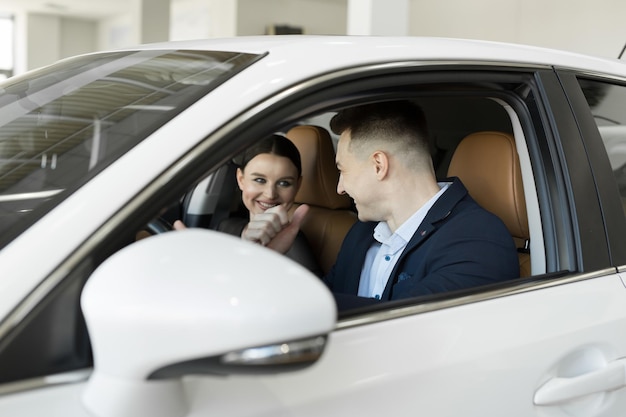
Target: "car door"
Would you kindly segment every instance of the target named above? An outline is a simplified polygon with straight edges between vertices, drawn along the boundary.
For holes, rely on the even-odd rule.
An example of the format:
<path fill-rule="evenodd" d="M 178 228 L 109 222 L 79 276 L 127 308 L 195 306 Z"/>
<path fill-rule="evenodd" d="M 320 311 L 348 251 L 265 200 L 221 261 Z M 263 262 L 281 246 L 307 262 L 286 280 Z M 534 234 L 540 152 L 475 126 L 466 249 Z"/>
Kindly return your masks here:
<path fill-rule="evenodd" d="M 440 98 L 451 109 L 465 99 L 479 97 L 498 103 L 508 117 L 522 163 L 531 231 L 533 268 L 532 276 L 494 286 L 428 298 L 389 303 L 378 307 L 340 312 L 336 329 L 328 335 L 324 353 L 311 367 L 293 372 L 275 372 L 268 375 L 248 375 L 245 371 L 223 377 L 190 373 L 181 380 L 188 400 L 189 415 L 222 414 L 237 416 L 260 415 L 379 415 L 384 412 L 400 416 L 421 413 L 432 416 L 483 415 L 544 416 L 617 416 L 626 406 L 623 375 L 626 338 L 621 330 L 626 324 L 626 289 L 613 263 L 612 242 L 606 237 L 608 228 L 623 228 L 623 224 L 605 224 L 603 193 L 598 190 L 588 150 L 559 79 L 551 68 L 497 70 L 480 66 L 469 71 L 440 70 L 421 67 L 410 75 L 363 71 L 335 81 L 341 88 L 310 86 L 297 106 L 297 97 L 291 97 L 290 113 L 305 114 L 308 103 L 336 102 L 339 95 L 353 98 L 358 87 L 359 98 L 344 99 L 340 106 L 393 97 L 414 98 L 432 106 Z M 296 121 L 285 117 L 285 109 L 279 105 L 253 117 L 269 125 Z M 461 117 L 442 117 L 449 123 L 430 127 L 462 130 Z M 463 107 L 474 123 L 470 106 Z"/>
<path fill-rule="evenodd" d="M 331 334 L 325 353 L 315 365 L 304 371 L 267 377 L 232 377 L 230 381 L 218 378 L 202 377 L 189 380 L 187 388 L 193 395 L 194 415 L 200 415 L 208 410 L 231 415 L 256 415 L 241 404 L 253 402 L 260 415 L 336 416 L 356 414 L 370 416 L 388 413 L 399 416 L 410 416 L 419 413 L 430 416 L 483 415 L 542 416 L 618 416 L 625 407 L 624 390 L 620 388 L 619 372 L 623 372 L 623 357 L 624 335 L 610 328 L 624 326 L 623 284 L 616 275 L 601 277 L 578 277 L 579 281 L 516 295 L 499 296 L 457 306 L 435 303 L 340 321 L 337 330 Z"/>
<path fill-rule="evenodd" d="M 525 79 L 526 94 L 515 99 L 490 92 L 512 108 L 513 130 L 524 138 L 527 148 L 517 146 L 520 154 L 527 152 L 534 188 L 537 209 L 534 227 L 540 227 L 545 264 L 543 272 L 535 269 L 532 277 L 495 288 L 484 288 L 472 292 L 397 304 L 371 311 L 343 312 L 324 353 L 314 366 L 296 373 L 259 377 L 236 376 L 230 381 L 198 376 L 187 381 L 195 415 L 210 410 L 237 415 L 254 415 L 246 407 L 233 403 L 233 395 L 242 402 L 254 402 L 261 415 L 380 415 L 387 412 L 394 415 L 465 416 L 503 415 L 520 416 L 618 416 L 626 409 L 626 391 L 624 387 L 626 304 L 623 278 L 616 268 L 624 254 L 610 234 L 624 231 L 624 221 L 613 221 L 608 208 L 615 205 L 615 196 L 609 197 L 597 182 L 601 173 L 591 170 L 602 151 L 592 147 L 580 127 L 555 71 L 541 68 Z M 498 73 L 481 76 L 498 80 Z"/>

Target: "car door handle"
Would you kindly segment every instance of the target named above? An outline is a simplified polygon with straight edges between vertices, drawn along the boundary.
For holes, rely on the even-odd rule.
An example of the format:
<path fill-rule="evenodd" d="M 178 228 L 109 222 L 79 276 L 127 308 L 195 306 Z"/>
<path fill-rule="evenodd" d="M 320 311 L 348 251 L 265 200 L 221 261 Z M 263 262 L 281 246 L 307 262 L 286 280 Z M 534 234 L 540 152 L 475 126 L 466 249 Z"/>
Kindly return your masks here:
<path fill-rule="evenodd" d="M 534 398 L 534 405 L 551 405 L 575 399 L 586 395 L 614 390 L 626 386 L 626 357 L 610 363 L 604 368 L 575 377 L 559 377 L 551 379 L 536 391 Z"/>

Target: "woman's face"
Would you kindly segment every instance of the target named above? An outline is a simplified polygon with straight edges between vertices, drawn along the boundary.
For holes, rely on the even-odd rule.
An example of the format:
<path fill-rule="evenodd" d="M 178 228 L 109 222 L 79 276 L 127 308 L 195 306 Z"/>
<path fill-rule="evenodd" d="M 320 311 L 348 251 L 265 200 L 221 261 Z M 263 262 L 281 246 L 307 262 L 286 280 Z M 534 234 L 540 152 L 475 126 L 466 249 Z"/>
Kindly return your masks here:
<path fill-rule="evenodd" d="M 250 160 L 243 170 L 237 169 L 237 181 L 242 193 L 242 200 L 251 215 L 261 213 L 270 208 L 281 204 L 288 210 L 292 205 L 301 182 L 296 168 L 289 158 L 267 153 L 262 153 Z"/>

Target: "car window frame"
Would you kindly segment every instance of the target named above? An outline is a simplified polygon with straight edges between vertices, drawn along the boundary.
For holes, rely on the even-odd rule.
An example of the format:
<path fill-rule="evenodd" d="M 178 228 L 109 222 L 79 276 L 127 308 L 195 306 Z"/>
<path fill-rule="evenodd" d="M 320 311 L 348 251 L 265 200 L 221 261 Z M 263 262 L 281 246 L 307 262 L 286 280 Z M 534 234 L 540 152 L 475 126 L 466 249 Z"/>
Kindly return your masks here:
<path fill-rule="evenodd" d="M 542 221 L 551 228 L 546 234 L 556 236 L 546 251 L 552 251 L 551 257 L 560 261 L 552 261 L 548 266 L 548 273 L 514 283 L 505 283 L 502 287 L 494 286 L 492 292 L 485 288 L 477 290 L 478 294 L 471 290 L 448 295 L 469 302 L 475 302 L 531 289 L 560 284 L 559 278 L 566 277 L 567 281 L 588 279 L 613 272 L 602 249 L 606 247 L 606 236 L 600 236 L 599 244 L 595 246 L 602 255 L 593 268 L 584 268 L 591 262 L 583 262 L 584 254 L 579 243 L 582 228 L 577 219 L 562 213 L 563 206 L 568 207 L 573 198 L 569 192 L 578 186 L 567 179 L 568 172 L 558 163 L 568 159 L 562 154 L 564 150 L 558 145 L 559 131 L 565 123 L 556 124 L 550 112 L 554 111 L 555 103 L 559 105 L 559 112 L 567 112 L 568 108 L 560 105 L 564 98 L 563 91 L 553 78 L 549 80 L 551 84 L 548 89 L 544 84 L 546 76 L 554 77 L 553 68 L 540 66 L 532 67 L 503 64 L 471 64 L 454 67 L 440 63 L 414 63 L 410 65 L 405 63 L 396 74 L 383 76 L 375 71 L 352 74 L 355 79 L 334 80 L 337 84 L 333 90 L 328 85 L 324 94 L 345 97 L 350 93 L 341 93 L 341 89 L 354 90 L 359 86 L 368 91 L 383 89 L 381 80 L 405 76 L 410 78 L 418 74 L 429 82 L 439 82 L 443 79 L 466 79 L 468 75 L 485 74 L 506 77 L 516 74 L 523 74 L 531 80 L 536 102 L 536 114 L 521 117 L 522 124 L 532 155 L 533 170 L 551 171 L 544 175 L 553 188 L 545 188 L 545 184 L 540 183 L 537 192 L 550 196 L 550 204 L 541 201 Z M 316 114 L 315 109 L 319 112 L 338 105 L 337 100 L 322 98 L 305 90 L 301 90 L 281 104 L 280 108 L 268 107 L 266 112 L 246 116 L 249 125 L 238 125 L 236 134 L 240 140 L 245 140 L 246 135 L 259 135 L 259 131 L 251 132 L 247 127 L 253 125 L 266 134 L 276 129 L 276 120 L 284 119 L 283 124 L 289 124 Z M 342 101 L 342 105 L 357 104 L 376 95 L 380 98 L 406 98 L 407 92 L 389 94 L 373 94 L 369 98 L 354 92 L 351 99 Z M 362 310 L 356 309 L 353 314 L 343 314 L 341 318 L 350 319 L 379 309 L 368 307 Z M 401 309 L 423 303 L 415 300 L 398 302 L 397 307 Z M 547 138 L 550 143 L 548 149 L 542 149 L 537 143 L 541 140 L 537 136 Z M 527 110 L 529 104 L 521 101 L 512 105 L 519 111 Z M 433 309 L 458 305 L 455 301 L 446 300 Z M 567 190 L 555 196 L 550 194 L 552 190 L 561 188 L 561 184 L 567 184 Z M 380 308 L 387 317 L 391 317 L 392 303 Z M 600 211 L 598 207 L 592 218 L 597 223 Z M 580 148 L 580 136 L 574 136 L 572 140 Z M 309 107 L 299 101 L 303 95 Z M 421 312 L 432 309 L 416 308 Z M 301 113 L 296 109 L 307 109 Z M 578 167 L 580 173 L 586 169 Z M 540 126 L 539 130 L 535 130 L 534 126 Z"/>
<path fill-rule="evenodd" d="M 626 218 L 619 197 L 618 186 L 612 171 L 607 151 L 589 105 L 580 84 L 578 79 L 586 79 L 626 88 L 626 78 L 609 77 L 598 74 L 563 69 L 557 72 L 566 94 L 581 133 L 591 167 L 592 174 L 596 185 L 598 198 L 603 215 L 605 232 L 609 243 L 609 251 L 611 258 L 611 264 L 620 268 L 626 268 Z"/>

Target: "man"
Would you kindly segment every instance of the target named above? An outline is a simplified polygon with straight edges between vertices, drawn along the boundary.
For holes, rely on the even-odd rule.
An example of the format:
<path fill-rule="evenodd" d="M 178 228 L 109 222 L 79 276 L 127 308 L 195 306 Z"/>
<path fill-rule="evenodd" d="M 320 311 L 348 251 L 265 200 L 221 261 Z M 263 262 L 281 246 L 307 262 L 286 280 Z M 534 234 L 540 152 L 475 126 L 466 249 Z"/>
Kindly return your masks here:
<path fill-rule="evenodd" d="M 437 182 L 430 154 L 425 118 L 420 108 L 405 100 L 364 105 L 340 111 L 331 121 L 331 129 L 340 136 L 337 149 L 336 161 L 340 174 L 336 192 L 349 195 L 355 202 L 359 219 L 346 236 L 335 265 L 324 280 L 334 293 L 376 300 L 394 300 L 455 290 L 507 280 L 519 276 L 519 263 L 513 240 L 502 221 L 476 204 L 457 177 L 441 184 Z"/>

